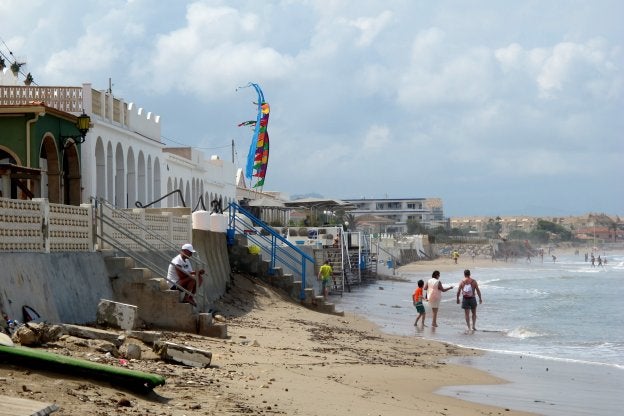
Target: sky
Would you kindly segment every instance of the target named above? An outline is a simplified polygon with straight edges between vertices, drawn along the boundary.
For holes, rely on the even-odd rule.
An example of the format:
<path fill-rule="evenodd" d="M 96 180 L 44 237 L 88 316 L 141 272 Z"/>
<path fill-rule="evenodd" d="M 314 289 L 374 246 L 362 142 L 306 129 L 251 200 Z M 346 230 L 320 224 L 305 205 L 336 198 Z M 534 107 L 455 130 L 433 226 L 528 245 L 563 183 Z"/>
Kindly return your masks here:
<path fill-rule="evenodd" d="M 624 216 L 624 24 L 624 4 L 621 0 L 449 1 L 391 0 L 265 1 L 43 0 L 0 0 L 0 50 L 25 62 L 37 85 L 77 86 L 89 81 L 95 89 L 107 90 L 111 78 L 113 95 L 161 117 L 163 141 L 170 146 L 191 146 L 202 150 L 208 160 L 212 154 L 231 161 L 234 140 L 234 161 L 240 168 L 245 166 L 253 132 L 237 124 L 256 118 L 255 93 L 252 88 L 237 88 L 252 82 L 259 84 L 271 109 L 268 129 L 271 147 L 264 190 L 294 195 L 316 194 L 329 198 L 442 198 L 445 216 L 496 215 L 562 216 L 601 213 Z"/>

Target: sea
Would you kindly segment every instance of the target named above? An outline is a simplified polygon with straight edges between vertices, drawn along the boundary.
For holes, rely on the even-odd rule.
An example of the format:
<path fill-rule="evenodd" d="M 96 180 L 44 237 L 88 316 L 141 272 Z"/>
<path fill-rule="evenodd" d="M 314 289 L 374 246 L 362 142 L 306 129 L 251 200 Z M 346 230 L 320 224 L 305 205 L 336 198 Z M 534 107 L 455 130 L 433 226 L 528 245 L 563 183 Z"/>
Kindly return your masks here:
<path fill-rule="evenodd" d="M 416 313 L 411 297 L 418 279 L 429 280 L 431 272 L 400 273 L 396 276 L 410 281 L 379 280 L 375 283 L 357 287 L 339 297 L 332 297 L 337 309 L 364 316 L 388 333 L 435 340 L 485 352 L 482 356 L 456 359 L 451 362 L 476 367 L 510 382 L 494 386 L 453 386 L 444 388 L 437 393 L 468 400 L 547 415 L 624 415 L 624 252 L 599 253 L 608 260 L 606 265 L 592 267 L 581 254 L 556 254 L 556 262 L 546 255 L 543 261 L 533 258 L 531 262 L 519 259 L 513 263 L 495 262 L 489 267 L 471 267 L 471 259 L 464 260 L 465 268 L 471 269 L 472 277 L 478 281 L 484 300 L 477 310 L 477 331 L 467 331 L 463 310 L 456 304 L 456 287 L 463 276 L 461 272 L 441 273 L 440 282 L 446 287 L 452 284 L 455 288 L 443 294 L 438 314 L 438 328 L 431 328 L 431 314 L 429 308 L 425 329 L 413 327 Z"/>

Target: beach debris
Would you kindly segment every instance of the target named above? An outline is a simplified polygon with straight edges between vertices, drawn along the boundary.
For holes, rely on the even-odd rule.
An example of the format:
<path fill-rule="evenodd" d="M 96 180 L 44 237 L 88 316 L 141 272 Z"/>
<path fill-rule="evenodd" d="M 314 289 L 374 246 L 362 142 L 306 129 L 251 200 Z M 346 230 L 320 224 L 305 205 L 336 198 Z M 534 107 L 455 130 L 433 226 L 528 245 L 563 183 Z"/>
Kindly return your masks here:
<path fill-rule="evenodd" d="M 226 318 L 223 316 L 219 314 L 215 314 L 213 317 L 215 321 L 220 322 L 226 322 Z"/>
<path fill-rule="evenodd" d="M 125 357 L 127 359 L 141 359 L 141 348 L 138 344 L 132 343 L 125 343 L 121 348 L 121 355 Z"/>
<path fill-rule="evenodd" d="M 27 346 L 36 346 L 58 340 L 64 333 L 63 328 L 58 325 L 51 325 L 43 323 L 28 323 L 20 325 L 13 333 L 12 340 L 15 343 Z"/>
<path fill-rule="evenodd" d="M 116 345 L 108 341 L 100 340 L 90 340 L 89 346 L 95 349 L 96 351 L 108 354 L 116 358 L 120 357 L 120 354 Z"/>
<path fill-rule="evenodd" d="M 143 331 L 131 330 L 126 332 L 127 337 L 135 338 L 140 340 L 146 344 L 151 345 L 158 341 L 162 338 L 162 332 L 156 331 Z"/>
<path fill-rule="evenodd" d="M 135 326 L 138 314 L 138 306 L 116 302 L 105 299 L 101 299 L 97 307 L 96 320 L 97 324 L 103 326 L 114 328 L 118 328 L 126 330 L 132 330 Z"/>
<path fill-rule="evenodd" d="M 2 395 L 0 398 L 2 405 L 3 414 L 24 415 L 26 414 L 39 415 L 43 416 L 52 414 L 60 409 L 58 405 L 53 403 L 42 403 L 34 400 Z"/>
<path fill-rule="evenodd" d="M 100 329 L 76 325 L 64 324 L 63 327 L 66 333 L 73 336 L 81 338 L 90 339 L 98 339 L 108 341 L 112 343 L 117 347 L 121 346 L 125 339 L 125 335 L 120 335 L 116 332 L 102 330 Z"/>
<path fill-rule="evenodd" d="M 74 376 L 78 374 L 96 379 L 104 379 L 110 382 L 144 392 L 151 390 L 156 386 L 165 384 L 165 378 L 159 375 L 102 364 L 49 352 L 22 346 L 0 346 L 0 360 L 6 360 L 36 369 L 46 368 L 50 370 L 68 373 Z"/>
<path fill-rule="evenodd" d="M 157 354 L 165 361 L 194 367 L 205 368 L 210 366 L 212 356 L 211 352 L 187 346 L 166 342 L 160 341 L 154 344 L 153 350 Z"/>
<path fill-rule="evenodd" d="M 15 345 L 14 344 L 10 337 L 7 335 L 1 332 L 0 333 L 0 345 L 11 346 Z"/>

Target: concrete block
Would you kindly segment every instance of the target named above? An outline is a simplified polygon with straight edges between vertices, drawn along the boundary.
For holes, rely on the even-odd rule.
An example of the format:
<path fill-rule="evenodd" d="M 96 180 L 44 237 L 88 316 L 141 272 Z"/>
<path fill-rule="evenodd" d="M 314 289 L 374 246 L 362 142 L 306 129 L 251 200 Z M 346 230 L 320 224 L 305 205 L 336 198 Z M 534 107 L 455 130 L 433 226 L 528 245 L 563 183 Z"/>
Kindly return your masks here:
<path fill-rule="evenodd" d="M 159 341 L 162 336 L 162 332 L 156 331 L 137 331 L 131 330 L 126 332 L 127 337 L 135 338 L 140 340 L 147 344 L 152 345 L 158 341 Z"/>
<path fill-rule="evenodd" d="M 227 338 L 227 324 L 213 324 L 215 325 L 206 326 L 202 328 L 200 326 L 199 334 L 204 336 L 223 339 Z"/>
<path fill-rule="evenodd" d="M 157 342 L 154 346 L 154 350 L 163 360 L 171 362 L 178 363 L 193 367 L 205 368 L 210 366 L 212 356 L 211 352 L 191 347 L 183 346 L 168 342 Z"/>
<path fill-rule="evenodd" d="M 107 326 L 129 330 L 133 329 L 135 326 L 138 313 L 137 312 L 137 307 L 133 305 L 102 299 L 98 305 L 96 317 L 96 321 L 98 325 Z"/>
<path fill-rule="evenodd" d="M 213 317 L 212 313 L 199 313 L 198 316 L 198 325 L 199 333 L 201 333 L 202 329 L 202 328 L 210 326 L 213 324 Z"/>
<path fill-rule="evenodd" d="M 127 343 L 129 344 L 124 344 L 121 349 L 121 352 L 124 357 L 128 359 L 141 359 L 141 353 L 142 355 L 141 347 L 137 344 L 131 343 Z"/>
<path fill-rule="evenodd" d="M 69 335 L 81 338 L 90 339 L 98 339 L 108 341 L 112 343 L 118 347 L 124 342 L 125 336 L 114 332 L 102 330 L 100 329 L 68 324 L 64 324 L 63 327 L 66 333 Z"/>

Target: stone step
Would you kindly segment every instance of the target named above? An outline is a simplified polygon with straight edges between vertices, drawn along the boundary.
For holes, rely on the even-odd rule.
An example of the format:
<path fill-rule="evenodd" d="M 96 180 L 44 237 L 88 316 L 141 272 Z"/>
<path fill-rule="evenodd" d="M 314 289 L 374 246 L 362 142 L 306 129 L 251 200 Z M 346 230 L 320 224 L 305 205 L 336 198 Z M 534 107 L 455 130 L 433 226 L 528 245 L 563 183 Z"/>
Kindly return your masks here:
<path fill-rule="evenodd" d="M 317 305 L 317 307 L 318 311 L 321 312 L 326 313 L 330 313 L 330 314 L 335 312 L 335 304 L 331 303 L 323 302 Z"/>
<path fill-rule="evenodd" d="M 120 275 L 128 269 L 135 267 L 135 263 L 134 260 L 128 257 L 107 257 L 104 259 L 107 269 L 108 273 L 110 277 L 121 277 Z"/>
<path fill-rule="evenodd" d="M 120 278 L 127 279 L 131 282 L 144 282 L 148 280 L 152 277 L 150 269 L 133 267 L 134 268 L 127 268 L 124 272 L 120 273 Z"/>

